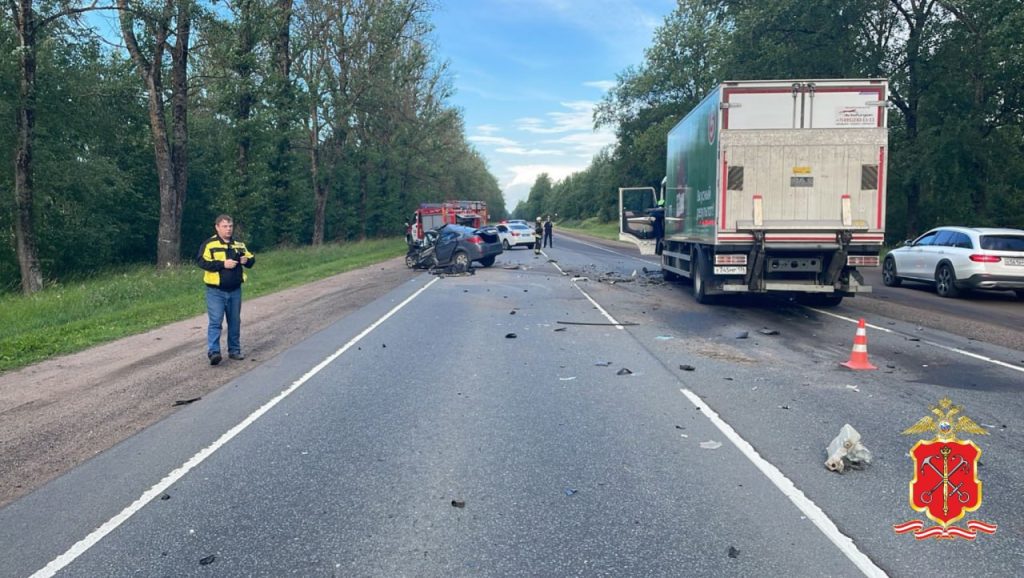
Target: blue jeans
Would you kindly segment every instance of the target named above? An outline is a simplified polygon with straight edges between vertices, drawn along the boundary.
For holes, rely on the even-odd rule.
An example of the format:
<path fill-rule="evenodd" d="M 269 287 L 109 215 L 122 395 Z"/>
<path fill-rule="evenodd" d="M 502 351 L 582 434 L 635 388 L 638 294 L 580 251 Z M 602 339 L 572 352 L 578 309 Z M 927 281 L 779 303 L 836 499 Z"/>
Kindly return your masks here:
<path fill-rule="evenodd" d="M 206 294 L 206 301 L 209 321 L 207 337 L 207 353 L 220 352 L 220 341 L 223 319 L 227 316 L 227 343 L 229 353 L 241 353 L 240 342 L 240 314 L 242 298 L 242 291 L 241 287 L 232 291 L 224 291 L 217 288 L 207 287 Z"/>

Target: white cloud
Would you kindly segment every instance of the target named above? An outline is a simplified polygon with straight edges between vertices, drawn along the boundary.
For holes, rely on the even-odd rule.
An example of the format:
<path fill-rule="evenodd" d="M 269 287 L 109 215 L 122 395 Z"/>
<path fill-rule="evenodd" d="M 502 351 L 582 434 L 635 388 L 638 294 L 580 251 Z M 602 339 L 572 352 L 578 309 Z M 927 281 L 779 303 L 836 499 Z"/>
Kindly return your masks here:
<path fill-rule="evenodd" d="M 565 151 L 560 149 L 529 149 L 522 147 L 504 147 L 496 149 L 496 152 L 521 156 L 534 155 L 561 156 L 565 154 Z"/>
<path fill-rule="evenodd" d="M 591 131 L 593 127 L 593 110 L 595 103 L 591 101 L 569 101 L 559 103 L 570 112 L 559 111 L 546 113 L 548 123 L 543 119 L 535 117 L 526 117 L 517 119 L 517 129 L 537 134 L 554 134 L 575 131 Z"/>
<path fill-rule="evenodd" d="M 600 80 L 596 81 L 592 81 L 584 82 L 583 85 L 586 86 L 596 88 L 603 92 L 607 92 L 613 88 L 617 85 L 617 81 L 607 80 Z"/>
<path fill-rule="evenodd" d="M 501 130 L 498 126 L 489 124 L 476 126 L 476 130 L 485 135 L 490 135 L 497 132 Z"/>
<path fill-rule="evenodd" d="M 500 137 L 481 135 L 475 135 L 467 137 L 469 141 L 482 144 L 498 145 L 503 146 L 514 146 L 519 145 L 517 141 L 504 137 Z"/>

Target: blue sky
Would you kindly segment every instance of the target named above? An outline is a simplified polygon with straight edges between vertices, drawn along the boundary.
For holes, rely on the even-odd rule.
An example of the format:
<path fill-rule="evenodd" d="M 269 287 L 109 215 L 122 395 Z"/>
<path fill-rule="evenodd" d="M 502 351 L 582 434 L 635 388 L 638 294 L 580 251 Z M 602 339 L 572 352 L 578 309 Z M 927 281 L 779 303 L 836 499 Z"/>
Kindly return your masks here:
<path fill-rule="evenodd" d="M 654 30 L 675 7 L 675 0 L 440 0 L 433 17 L 438 58 L 448 61 L 457 93 L 450 101 L 464 112 L 467 139 L 480 151 L 501 186 L 509 212 L 526 197 L 537 175 L 546 171 L 554 182 L 584 168 L 601 148 L 615 141 L 611 129 L 593 130 L 592 110 L 625 67 L 643 63 L 643 51 L 651 44 Z"/>

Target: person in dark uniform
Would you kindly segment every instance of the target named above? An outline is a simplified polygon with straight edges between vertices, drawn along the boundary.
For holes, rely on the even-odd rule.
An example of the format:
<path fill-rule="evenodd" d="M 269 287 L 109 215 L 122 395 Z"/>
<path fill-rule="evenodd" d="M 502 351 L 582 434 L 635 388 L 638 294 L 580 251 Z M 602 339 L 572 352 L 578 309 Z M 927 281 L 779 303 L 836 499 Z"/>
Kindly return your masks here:
<path fill-rule="evenodd" d="M 543 247 L 553 247 L 553 242 L 552 235 L 553 225 L 549 214 L 546 218 L 543 224 Z"/>
<path fill-rule="evenodd" d="M 541 252 L 541 247 L 542 241 L 544 234 L 544 230 L 541 218 L 539 216 L 536 218 L 534 234 L 535 232 L 535 238 L 534 249 L 535 255 L 539 255 Z"/>
<path fill-rule="evenodd" d="M 665 211 L 664 207 L 665 203 L 664 199 L 658 199 L 656 207 L 649 210 L 648 213 L 651 217 L 652 233 L 656 240 L 656 247 L 655 254 L 660 255 L 662 254 L 664 231 L 664 225 Z"/>

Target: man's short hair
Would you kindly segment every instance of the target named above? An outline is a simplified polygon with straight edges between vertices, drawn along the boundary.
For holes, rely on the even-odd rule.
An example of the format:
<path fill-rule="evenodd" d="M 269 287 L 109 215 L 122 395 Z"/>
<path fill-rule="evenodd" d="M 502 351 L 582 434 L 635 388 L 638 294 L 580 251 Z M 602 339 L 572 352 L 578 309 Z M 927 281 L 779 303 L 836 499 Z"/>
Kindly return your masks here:
<path fill-rule="evenodd" d="M 215 221 L 215 225 L 217 225 L 224 221 L 228 222 L 233 223 L 233 219 L 230 215 L 226 214 L 221 214 L 216 217 Z"/>

